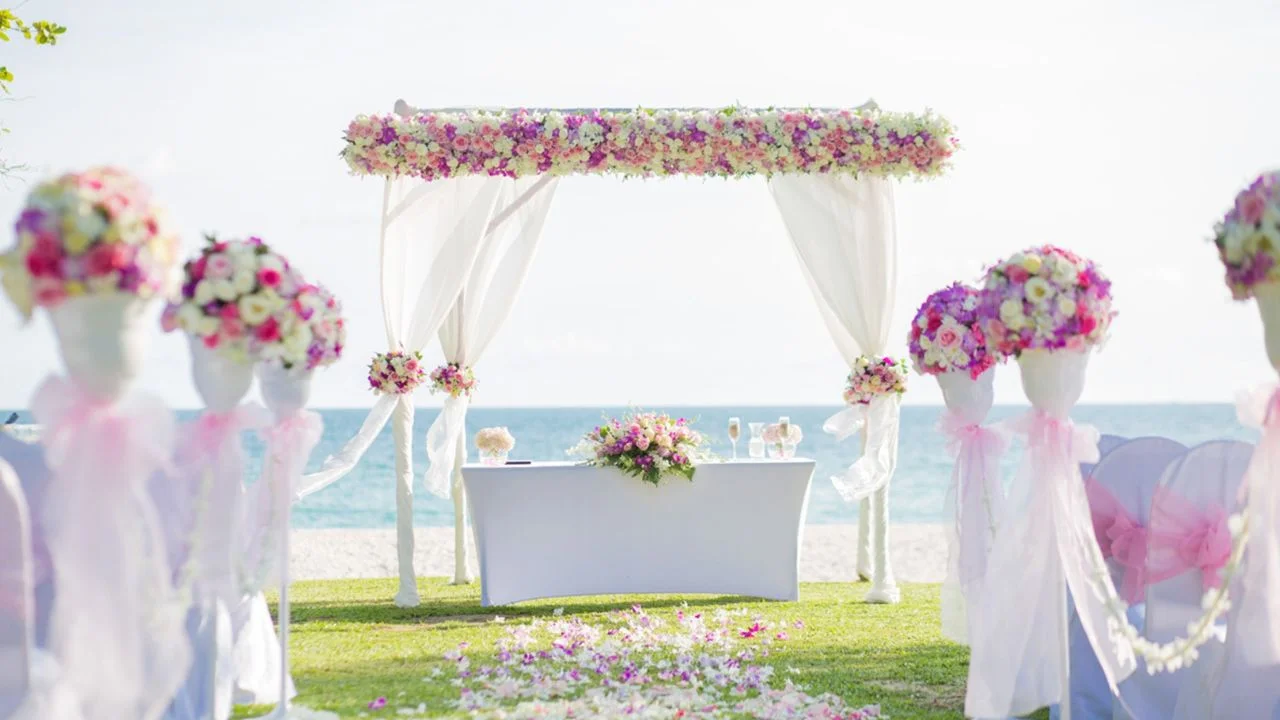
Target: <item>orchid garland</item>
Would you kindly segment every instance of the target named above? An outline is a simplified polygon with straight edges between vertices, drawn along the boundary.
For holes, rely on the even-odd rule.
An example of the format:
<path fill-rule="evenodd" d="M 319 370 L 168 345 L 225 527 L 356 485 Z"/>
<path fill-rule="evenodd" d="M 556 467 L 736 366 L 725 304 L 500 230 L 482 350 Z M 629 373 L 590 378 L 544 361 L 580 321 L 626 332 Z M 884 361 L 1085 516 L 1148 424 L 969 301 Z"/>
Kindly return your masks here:
<path fill-rule="evenodd" d="M 184 265 L 180 297 L 167 305 L 161 319 L 162 328 L 167 332 L 179 329 L 199 340 L 205 346 L 236 362 L 250 363 L 263 359 L 263 347 L 280 342 L 281 328 L 277 313 L 296 300 L 304 285 L 302 277 L 283 256 L 275 252 L 259 238 L 251 237 L 246 240 L 220 240 L 210 235 L 198 256 Z"/>
<path fill-rule="evenodd" d="M 427 379 L 426 370 L 422 362 L 422 352 L 407 353 L 401 349 L 376 354 L 369 366 L 368 380 L 372 390 L 379 394 L 410 394 Z"/>
<path fill-rule="evenodd" d="M 1226 282 L 1236 300 L 1245 300 L 1252 296 L 1256 285 L 1280 281 L 1280 202 L 1280 171 L 1274 171 L 1260 176 L 1247 188 L 1239 193 L 1232 208 L 1215 228 L 1214 241 L 1226 270 Z"/>
<path fill-rule="evenodd" d="M 584 453 L 588 454 L 591 465 L 617 467 L 628 475 L 639 477 L 646 482 L 657 485 L 663 476 L 674 475 L 692 480 L 695 473 L 695 460 L 701 457 L 702 436 L 691 428 L 684 418 L 674 419 L 665 414 L 640 412 L 609 421 L 595 428 L 584 436 Z"/>
<path fill-rule="evenodd" d="M 608 174 L 645 177 L 681 175 L 727 177 L 789 173 L 932 177 L 944 173 L 959 145 L 949 121 L 928 111 L 922 115 L 883 112 L 878 110 L 756 109 L 729 107 L 718 110 L 499 110 L 426 111 L 406 118 L 395 114 L 359 116 L 347 127 L 342 155 L 353 174 L 418 177 L 428 181 L 471 175 L 518 177 L 533 175 Z"/>
<path fill-rule="evenodd" d="M 118 168 L 100 167 L 77 173 L 69 173 L 37 185 L 27 197 L 26 204 L 15 223 L 16 245 L 0 258 L 0 283 L 25 319 L 29 319 L 35 307 L 54 308 L 66 299 L 87 295 L 124 294 L 146 299 L 168 294 L 179 241 L 164 212 L 152 203 L 149 191 L 136 179 Z"/>
<path fill-rule="evenodd" d="M 444 393 L 456 398 L 464 396 L 470 396 L 474 391 L 476 381 L 472 369 L 468 367 L 462 367 L 456 363 L 449 363 L 431 370 L 430 377 L 433 384 L 431 393 Z"/>
<path fill-rule="evenodd" d="M 978 311 L 980 293 L 977 289 L 956 283 L 930 295 L 919 308 L 913 321 L 908 340 L 909 350 L 915 370 L 920 374 L 935 375 L 951 372 L 967 372 L 972 379 L 976 379 L 997 363 L 997 356 L 988 350 Z"/>
<path fill-rule="evenodd" d="M 1114 315 L 1109 280 L 1093 262 L 1062 248 L 1047 245 L 1026 250 L 996 264 L 988 270 L 978 312 L 989 344 L 1005 357 L 1016 357 L 1026 350 L 1066 350 L 1080 351 L 1104 343 Z"/>
<path fill-rule="evenodd" d="M 850 405 L 868 405 L 876 399 L 905 393 L 907 374 L 905 362 L 888 356 L 874 356 L 862 355 L 855 360 L 844 392 L 844 401 Z"/>

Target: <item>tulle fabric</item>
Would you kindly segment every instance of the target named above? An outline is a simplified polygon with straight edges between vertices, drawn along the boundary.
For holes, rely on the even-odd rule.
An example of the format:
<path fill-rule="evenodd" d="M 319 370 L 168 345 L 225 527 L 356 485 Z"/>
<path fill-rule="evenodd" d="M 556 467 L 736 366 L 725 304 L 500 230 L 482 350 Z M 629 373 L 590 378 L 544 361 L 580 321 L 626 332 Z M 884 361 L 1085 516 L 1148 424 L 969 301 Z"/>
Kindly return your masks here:
<path fill-rule="evenodd" d="M 46 429 L 44 442 L 51 475 L 47 492 L 59 501 L 44 503 L 42 522 L 58 590 L 51 613 L 49 645 L 62 664 L 65 677 L 82 700 L 86 720 L 152 719 L 159 716 L 184 680 L 191 661 L 191 648 L 185 629 L 186 607 L 175 591 L 162 528 L 146 488 L 148 479 L 168 462 L 175 432 L 172 417 L 159 401 L 138 395 L 112 406 L 96 402 L 62 378 L 52 377 L 41 386 L 31 402 L 34 415 Z"/>
<path fill-rule="evenodd" d="M 1091 478 L 1085 482 L 1086 497 L 1089 505 L 1094 533 L 1104 559 L 1111 559 L 1124 568 L 1122 585 L 1120 589 L 1120 596 L 1130 604 L 1142 603 L 1148 579 L 1147 575 L 1148 531 L 1140 520 L 1129 513 L 1119 499 L 1098 481 Z"/>
<path fill-rule="evenodd" d="M 842 474 L 830 477 L 833 485 L 844 500 L 854 502 L 871 495 L 888 484 L 896 468 L 901 397 L 896 394 L 874 400 L 868 405 L 851 406 L 827 419 L 822 430 L 836 436 L 837 441 L 842 441 L 865 429 L 866 443 L 863 455 Z"/>
<path fill-rule="evenodd" d="M 429 465 L 424 481 L 427 491 L 434 495 L 444 498 L 450 497 L 452 489 L 452 476 L 454 467 L 459 461 L 459 452 L 463 463 L 466 458 L 466 447 L 458 442 L 465 434 L 465 421 L 469 400 L 466 396 L 458 397 L 449 396 L 444 402 L 442 410 L 428 430 L 426 441 L 426 448 Z"/>
<path fill-rule="evenodd" d="M 296 494 L 300 500 L 319 491 L 343 477 L 353 469 L 386 425 L 402 395 L 384 395 L 378 398 L 356 435 L 350 440 L 336 453 L 326 458 L 320 470 L 303 476 L 299 483 Z"/>
<path fill-rule="evenodd" d="M 975 620 L 965 714 L 977 718 L 1000 718 L 1019 715 L 1059 702 L 1068 689 L 1063 684 L 1067 661 L 1064 584 L 1070 591 L 1079 617 L 1111 691 L 1136 668 L 1132 649 L 1111 639 L 1104 597 L 1115 592 L 1108 574 L 1096 574 L 1093 568 L 1105 566 L 1094 533 L 1079 464 L 1098 462 L 1098 431 L 1037 409 L 1010 423 L 1010 429 L 1026 438 L 1027 451 L 1011 490 L 1008 513 L 991 552 L 985 586 L 1000 590 L 986 592 Z M 1036 389 L 1039 396 L 1049 395 L 1049 406 L 1071 407 L 1080 389 L 1050 383 Z"/>
<path fill-rule="evenodd" d="M 290 508 L 307 462 L 323 432 L 323 421 L 317 413 L 303 410 L 286 417 L 261 433 L 267 450 L 261 478 L 252 488 L 252 499 L 248 506 L 250 531 L 247 535 L 251 541 L 243 554 L 244 566 L 242 588 L 252 592 L 280 578 L 280 572 L 286 570 L 277 555 L 287 533 Z"/>
<path fill-rule="evenodd" d="M 1251 531 L 1246 552 L 1241 583 L 1243 594 L 1239 601 L 1239 615 L 1235 620 L 1250 631 L 1236 636 L 1237 648 L 1245 662 L 1257 666 L 1280 666 L 1280 530 L 1280 451 L 1280 388 L 1269 383 L 1243 396 L 1238 405 L 1239 420 L 1247 426 L 1261 428 L 1261 436 L 1245 478 L 1244 490 L 1247 494 L 1247 512 Z"/>
<path fill-rule="evenodd" d="M 1154 585 L 1192 570 L 1200 571 L 1202 588 L 1206 590 L 1221 586 L 1222 571 L 1230 557 L 1232 540 L 1227 523 L 1228 513 L 1222 506 L 1210 503 L 1202 507 L 1188 500 L 1175 491 L 1163 486 L 1156 489 L 1152 503 L 1149 544 L 1146 566 L 1147 582 Z"/>
<path fill-rule="evenodd" d="M 241 595 L 240 578 L 237 565 L 242 536 L 245 459 L 241 443 L 241 433 L 246 430 L 261 430 L 269 421 L 265 408 L 255 404 L 246 404 L 224 413 L 207 411 L 187 427 L 178 459 L 178 473 L 194 500 L 190 515 L 196 543 L 191 549 L 195 554 L 186 561 L 192 562 L 202 597 L 219 600 L 228 605 L 235 603 Z"/>
<path fill-rule="evenodd" d="M 1008 434 L 1000 427 L 989 428 L 967 421 L 965 413 L 949 407 L 940 420 L 939 430 L 947 440 L 947 451 L 956 458 L 943 516 L 955 520 L 948 527 L 948 570 L 942 587 L 942 631 L 944 636 L 958 643 L 967 643 L 970 622 L 967 607 L 979 606 L 982 583 L 987 571 L 988 553 L 996 532 L 996 523 L 1004 511 L 1004 491 L 1001 483 L 999 462 L 1008 445 Z"/>

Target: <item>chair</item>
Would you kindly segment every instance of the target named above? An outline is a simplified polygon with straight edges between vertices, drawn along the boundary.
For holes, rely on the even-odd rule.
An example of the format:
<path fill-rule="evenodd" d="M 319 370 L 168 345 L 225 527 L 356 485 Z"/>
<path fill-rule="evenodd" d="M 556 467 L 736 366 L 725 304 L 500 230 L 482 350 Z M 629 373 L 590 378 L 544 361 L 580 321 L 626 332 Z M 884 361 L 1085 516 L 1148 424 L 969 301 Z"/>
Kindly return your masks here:
<path fill-rule="evenodd" d="M 1149 437 L 1130 439 L 1104 435 L 1099 445 L 1102 456 L 1097 465 L 1081 467 L 1090 491 L 1091 508 L 1096 514 L 1102 510 L 1094 505 L 1105 499 L 1112 513 L 1119 512 L 1144 529 L 1148 522 L 1151 499 L 1165 469 L 1187 450 L 1184 445 L 1165 438 Z M 1114 699 L 1081 623 L 1072 606 L 1069 624 L 1070 684 L 1072 720 L 1113 718 Z M 1126 578 L 1132 569 L 1113 557 L 1107 561 L 1117 590 L 1125 587 L 1126 580 L 1140 582 L 1142 578 Z M 1141 604 L 1133 604 L 1129 611 L 1129 621 L 1142 626 L 1144 609 Z M 1110 538 L 1100 536 L 1099 543 L 1107 553 Z M 1051 718 L 1059 718 L 1058 707 L 1051 708 Z M 1099 529 L 1099 516 L 1095 514 L 1095 530 Z"/>
<path fill-rule="evenodd" d="M 34 635 L 35 601 L 33 591 L 31 540 L 31 525 L 25 497 L 12 466 L 0 459 L 0 720 L 32 720 L 54 718 L 61 720 L 79 720 L 81 713 L 77 698 L 60 680 L 60 673 L 55 659 L 35 648 Z"/>
<path fill-rule="evenodd" d="M 1253 452 L 1253 446 L 1239 441 L 1215 441 L 1192 448 L 1180 461 L 1168 468 L 1159 488 L 1150 525 L 1149 568 L 1153 578 L 1147 589 L 1147 608 L 1144 636 L 1156 642 L 1168 642 L 1187 633 L 1187 625 L 1203 615 L 1201 599 L 1210 580 L 1205 573 L 1214 574 L 1229 552 L 1230 534 L 1226 527 L 1227 517 L 1240 509 L 1239 489 Z M 1142 667 L 1122 689 L 1122 699 L 1136 718 L 1161 717 L 1210 718 L 1209 699 L 1204 672 L 1222 652 L 1221 636 L 1202 646 L 1200 662 L 1176 672 L 1149 675 Z"/>

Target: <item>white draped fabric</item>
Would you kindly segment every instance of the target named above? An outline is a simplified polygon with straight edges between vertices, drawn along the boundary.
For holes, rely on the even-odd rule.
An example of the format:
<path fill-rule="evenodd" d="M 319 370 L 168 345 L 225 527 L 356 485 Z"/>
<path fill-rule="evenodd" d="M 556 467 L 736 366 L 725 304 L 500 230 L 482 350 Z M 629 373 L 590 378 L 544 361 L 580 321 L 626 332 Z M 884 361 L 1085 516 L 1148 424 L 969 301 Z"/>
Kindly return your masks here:
<path fill-rule="evenodd" d="M 1001 592 L 985 592 L 970 635 L 971 657 L 965 708 L 966 717 L 983 718 L 1018 716 L 1067 699 L 1069 689 L 1067 597 L 1068 590 L 1112 693 L 1137 666 L 1131 647 L 1112 638 L 1106 602 L 1117 595 L 1109 574 L 1095 570 L 1106 566 L 1095 536 L 1080 465 L 1099 462 L 1097 429 L 1074 424 L 1067 415 L 1083 392 L 1087 353 L 1028 351 L 1019 359 L 1024 389 L 1034 409 L 1010 423 L 1010 429 L 1026 438 L 1027 450 L 1009 493 L 1008 509 L 991 551 L 984 586 Z"/>
<path fill-rule="evenodd" d="M 432 183 L 406 177 L 387 181 L 384 196 L 381 245 L 381 281 L 383 314 L 389 348 L 415 352 L 423 350 L 436 334 L 463 287 L 478 256 L 502 186 L 502 179 L 473 176 Z M 380 397 L 356 436 L 337 453 L 327 459 L 319 472 L 304 477 L 298 489 L 298 496 L 311 494 L 346 475 L 356 464 L 391 417 L 395 414 L 397 529 L 400 587 L 394 601 L 401 607 L 416 606 L 419 601 L 413 564 L 414 542 L 412 512 L 412 444 L 413 401 L 410 395 Z"/>
<path fill-rule="evenodd" d="M 438 333 L 446 360 L 464 367 L 474 365 L 510 313 L 532 262 L 540 235 L 558 180 L 549 176 L 502 181 L 492 221 L 484 238 L 482 248 L 463 289 Z M 425 478 L 426 490 L 443 498 L 453 494 L 455 510 L 455 582 L 469 582 L 471 578 L 467 560 L 465 492 L 462 487 L 461 468 L 466 459 L 465 415 L 470 400 L 464 396 L 446 398 L 443 408 L 427 434 L 427 451 L 430 462 Z"/>
<path fill-rule="evenodd" d="M 859 355 L 881 355 L 888 347 L 896 288 L 896 235 L 892 181 L 884 178 L 812 175 L 787 175 L 771 178 L 770 187 L 822 317 L 840 353 L 851 366 Z M 874 599 L 893 600 L 897 593 L 888 556 L 888 484 L 896 467 L 900 402 L 896 398 L 876 402 L 866 409 L 863 456 L 833 482 L 847 499 L 861 499 L 858 573 L 865 574 L 868 530 L 874 526 Z M 847 430 L 857 424 L 860 409 L 851 409 L 831 421 Z"/>

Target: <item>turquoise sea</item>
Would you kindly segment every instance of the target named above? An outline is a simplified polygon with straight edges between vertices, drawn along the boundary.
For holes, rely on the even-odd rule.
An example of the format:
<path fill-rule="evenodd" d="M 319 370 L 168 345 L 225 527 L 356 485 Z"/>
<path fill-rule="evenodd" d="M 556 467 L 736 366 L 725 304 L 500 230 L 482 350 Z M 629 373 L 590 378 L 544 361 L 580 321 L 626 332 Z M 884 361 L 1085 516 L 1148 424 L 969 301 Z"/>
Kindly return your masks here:
<path fill-rule="evenodd" d="M 739 455 L 746 457 L 746 422 L 772 422 L 785 414 L 805 432 L 798 454 L 818 460 L 808 510 L 808 523 L 849 523 L 856 519 L 856 507 L 842 500 L 828 479 L 858 457 L 857 437 L 840 444 L 820 430 L 824 419 L 841 409 L 834 407 L 680 407 L 652 408 L 689 418 L 713 441 L 713 451 L 727 457 L 731 450 L 726 431 L 728 418 L 738 416 L 744 424 L 744 438 L 739 443 Z M 387 427 L 353 473 L 301 503 L 295 510 L 294 525 L 306 528 L 392 528 L 395 514 L 392 432 Z M 899 463 L 891 488 L 891 517 L 894 522 L 922 523 L 941 522 L 943 503 L 952 463 L 935 428 L 942 407 L 903 407 Z M 1101 432 L 1129 437 L 1160 435 L 1191 444 L 1227 437 L 1255 441 L 1257 436 L 1238 424 L 1233 407 L 1226 405 L 1146 405 L 1142 406 L 1080 406 L 1072 416 L 1079 422 L 1094 424 Z M 566 449 L 576 444 L 581 434 L 607 416 L 620 415 L 626 408 L 474 409 L 468 412 L 469 437 L 480 427 L 506 425 L 517 440 L 511 459 L 564 460 Z M 452 503 L 427 494 L 420 484 L 426 467 L 425 434 L 438 410 L 418 409 L 415 418 L 415 523 L 421 526 L 445 526 L 453 523 Z M 325 433 L 311 463 L 315 468 L 357 431 L 366 414 L 363 410 L 324 410 Z M 992 420 L 1017 415 L 1026 408 L 996 407 Z M 1017 448 L 1006 457 L 1008 479 L 1017 463 Z"/>
<path fill-rule="evenodd" d="M 746 457 L 746 422 L 773 422 L 785 414 L 805 432 L 797 454 L 817 460 L 808 512 L 808 523 L 847 523 L 856 520 L 856 507 L 841 500 L 828 479 L 856 459 L 859 446 L 856 436 L 841 444 L 821 431 L 822 422 L 841 408 L 833 407 L 650 407 L 688 418 L 712 441 L 713 450 L 726 458 L 730 452 L 726 429 L 728 418 L 738 416 L 744 425 L 744 438 L 739 444 L 739 456 Z M 293 526 L 301 528 L 393 528 L 395 519 L 393 434 L 388 424 L 354 472 L 296 506 Z M 897 523 L 940 523 L 952 462 L 935 427 L 942 407 L 903 407 L 899 462 L 891 488 L 891 519 Z M 1129 437 L 1158 435 L 1190 444 L 1225 438 L 1256 441 L 1256 434 L 1238 424 L 1232 405 L 1110 405 L 1078 407 L 1072 415 L 1077 422 L 1092 424 L 1104 433 Z M 479 427 L 507 425 L 517 442 L 510 459 L 566 460 L 565 451 L 602 418 L 626 413 L 626 408 L 472 408 L 468 415 L 469 438 Z M 415 523 L 420 526 L 452 526 L 453 502 L 430 496 L 422 487 L 422 475 L 426 468 L 425 435 L 438 410 L 422 407 L 415 414 Z M 358 430 L 366 415 L 365 409 L 320 410 L 325 424 L 323 437 L 311 460 L 311 469 L 318 469 L 326 456 L 341 447 Z M 254 437 L 246 440 L 254 477 L 261 459 L 261 446 Z M 990 419 L 994 421 L 1024 412 L 1026 407 L 995 407 Z M 1006 481 L 1015 469 L 1020 449 L 1016 447 L 1005 457 Z M 180 412 L 180 419 L 191 419 L 196 413 Z M 25 412 L 19 422 L 32 422 Z"/>

